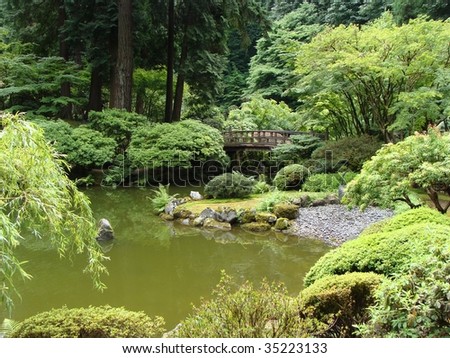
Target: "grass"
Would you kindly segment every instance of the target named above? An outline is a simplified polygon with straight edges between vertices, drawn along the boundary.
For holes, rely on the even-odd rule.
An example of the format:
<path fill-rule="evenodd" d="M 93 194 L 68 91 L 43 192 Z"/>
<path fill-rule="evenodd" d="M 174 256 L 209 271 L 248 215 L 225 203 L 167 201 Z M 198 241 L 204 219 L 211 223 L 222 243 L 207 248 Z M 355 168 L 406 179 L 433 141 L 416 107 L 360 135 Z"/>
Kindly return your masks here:
<path fill-rule="evenodd" d="M 216 210 L 225 206 L 237 211 L 240 210 L 245 210 L 256 209 L 263 200 L 270 196 L 272 192 L 261 194 L 254 194 L 247 198 L 241 199 L 207 199 L 196 201 L 191 201 L 181 205 L 188 210 L 197 215 L 201 213 L 204 209 L 209 208 Z M 289 201 L 304 195 L 309 195 L 312 200 L 322 199 L 331 193 L 313 193 L 294 191 L 284 191 L 282 192 Z"/>

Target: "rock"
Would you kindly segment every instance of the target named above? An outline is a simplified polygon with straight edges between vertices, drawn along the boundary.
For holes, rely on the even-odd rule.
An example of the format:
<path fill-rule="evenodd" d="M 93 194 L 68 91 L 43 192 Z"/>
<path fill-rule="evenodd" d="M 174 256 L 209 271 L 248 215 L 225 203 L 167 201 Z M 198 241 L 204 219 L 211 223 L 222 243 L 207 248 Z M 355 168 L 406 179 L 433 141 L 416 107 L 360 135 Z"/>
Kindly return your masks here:
<path fill-rule="evenodd" d="M 114 239 L 114 235 L 112 227 L 108 220 L 104 218 L 103 218 L 99 221 L 98 226 L 98 235 L 96 239 L 99 241 L 107 241 L 112 240 Z"/>
<path fill-rule="evenodd" d="M 313 207 L 316 207 L 323 206 L 327 205 L 327 201 L 324 199 L 317 199 L 315 200 L 311 203 L 312 208 Z"/>
<path fill-rule="evenodd" d="M 242 229 L 254 232 L 263 232 L 271 230 L 271 226 L 268 223 L 264 222 L 253 222 L 249 223 L 243 224 L 241 226 Z"/>
<path fill-rule="evenodd" d="M 286 230 L 289 226 L 289 219 L 285 218 L 278 218 L 274 227 L 276 231 L 277 230 Z"/>
<path fill-rule="evenodd" d="M 245 210 L 239 215 L 239 219 L 238 217 L 240 223 L 243 224 L 254 222 L 256 221 L 256 210 Z"/>
<path fill-rule="evenodd" d="M 222 208 L 219 212 L 216 212 L 215 217 L 216 220 L 222 222 L 227 222 L 231 224 L 235 223 L 238 219 L 238 217 L 237 212 L 233 209 L 225 207 L 226 208 Z"/>
<path fill-rule="evenodd" d="M 167 221 L 173 221 L 174 219 L 174 217 L 172 215 L 164 213 L 161 213 L 159 216 L 162 220 Z"/>
<path fill-rule="evenodd" d="M 173 211 L 173 214 L 172 214 L 175 219 L 182 219 L 189 218 L 189 216 L 193 213 L 181 206 L 177 206 Z"/>
<path fill-rule="evenodd" d="M 190 194 L 190 198 L 193 200 L 202 200 L 203 198 L 203 197 L 199 192 L 195 191 L 191 191 Z"/>
<path fill-rule="evenodd" d="M 277 220 L 277 216 L 271 213 L 267 212 L 260 212 L 255 215 L 255 218 L 258 223 L 262 223 L 275 224 L 276 220 Z"/>
<path fill-rule="evenodd" d="M 338 190 L 338 195 L 339 201 L 342 200 L 342 199 L 345 194 L 346 185 L 341 185 L 343 184 L 339 185 Z"/>
<path fill-rule="evenodd" d="M 183 225 L 188 226 L 190 226 L 190 219 L 188 218 L 184 219 L 181 219 L 180 223 Z"/>
<path fill-rule="evenodd" d="M 286 218 L 292 220 L 298 217 L 298 212 L 299 208 L 297 205 L 291 204 L 276 204 L 274 208 L 274 213 L 277 217 L 282 218 Z"/>
<path fill-rule="evenodd" d="M 178 200 L 171 200 L 165 207 L 164 212 L 165 214 L 173 216 L 173 213 L 175 209 L 178 205 Z"/>
<path fill-rule="evenodd" d="M 206 218 L 204 221 L 203 226 L 204 228 L 211 229 L 227 230 L 231 230 L 231 224 L 230 224 L 226 222 L 218 222 L 217 220 L 210 218 Z"/>
<path fill-rule="evenodd" d="M 334 195 L 330 195 L 326 197 L 325 200 L 327 203 L 327 205 L 331 205 L 340 204 L 340 198 L 339 200 L 338 196 Z"/>
<path fill-rule="evenodd" d="M 199 216 L 193 219 L 193 225 L 196 226 L 202 226 L 206 218 L 212 218 L 214 219 L 216 215 L 216 213 L 213 209 L 209 208 L 206 208 L 201 212 Z"/>

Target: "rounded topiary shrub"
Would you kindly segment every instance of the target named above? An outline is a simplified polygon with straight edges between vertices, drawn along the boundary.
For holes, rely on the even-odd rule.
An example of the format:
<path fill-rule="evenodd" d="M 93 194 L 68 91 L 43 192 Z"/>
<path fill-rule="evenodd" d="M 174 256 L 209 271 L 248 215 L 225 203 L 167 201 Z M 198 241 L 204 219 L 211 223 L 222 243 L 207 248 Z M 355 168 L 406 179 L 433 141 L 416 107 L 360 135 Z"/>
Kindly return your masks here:
<path fill-rule="evenodd" d="M 295 190 L 299 189 L 309 174 L 309 170 L 305 166 L 298 164 L 293 164 L 285 167 L 280 170 L 276 175 L 273 182 L 277 189 L 282 190 Z"/>
<path fill-rule="evenodd" d="M 372 273 L 361 273 L 357 272 L 340 275 L 327 276 L 317 281 L 312 285 L 305 289 L 300 294 L 300 316 L 304 321 L 304 328 L 308 336 L 321 337 L 352 337 L 354 332 L 354 325 L 366 322 L 370 318 L 366 309 L 374 303 L 374 292 L 381 282 L 384 276 Z"/>
<path fill-rule="evenodd" d="M 354 240 L 346 242 L 342 246 L 335 249 L 322 256 L 310 270 L 306 275 L 304 280 L 305 286 L 309 286 L 322 277 L 335 274 L 343 274 L 349 272 L 373 272 L 389 276 L 390 275 L 401 272 L 408 267 L 414 258 L 427 253 L 430 246 L 440 247 L 446 244 L 450 235 L 450 227 L 445 225 L 423 223 L 405 227 L 398 230 L 369 235 L 364 235 Z"/>
<path fill-rule="evenodd" d="M 204 191 L 205 195 L 210 197 L 217 198 L 241 198 L 248 197 L 252 192 L 254 182 L 253 179 L 247 177 L 237 172 L 227 173 L 218 176 L 212 179 L 205 187 Z"/>
<path fill-rule="evenodd" d="M 136 312 L 128 311 L 123 308 L 115 308 L 108 306 L 101 306 L 99 307 L 80 308 L 70 309 L 65 307 L 40 313 L 29 318 L 18 324 L 8 336 L 12 338 L 136 338 L 159 337 L 163 332 L 164 319 L 160 317 L 152 319 L 142 312 Z"/>

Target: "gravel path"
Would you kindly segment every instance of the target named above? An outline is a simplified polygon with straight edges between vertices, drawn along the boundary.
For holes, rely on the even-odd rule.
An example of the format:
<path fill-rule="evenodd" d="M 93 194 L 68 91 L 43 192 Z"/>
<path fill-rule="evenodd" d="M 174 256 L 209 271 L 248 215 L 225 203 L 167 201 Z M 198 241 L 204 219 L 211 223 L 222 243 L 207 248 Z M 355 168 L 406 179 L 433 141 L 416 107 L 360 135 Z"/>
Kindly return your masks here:
<path fill-rule="evenodd" d="M 299 209 L 299 216 L 296 220 L 291 230 L 293 234 L 303 237 L 309 237 L 321 239 L 328 244 L 334 246 L 339 246 L 344 242 L 355 238 L 369 225 L 393 215 L 393 211 L 371 207 L 362 212 L 358 209 L 349 210 L 345 205 L 327 205 L 326 206 L 302 208 Z"/>

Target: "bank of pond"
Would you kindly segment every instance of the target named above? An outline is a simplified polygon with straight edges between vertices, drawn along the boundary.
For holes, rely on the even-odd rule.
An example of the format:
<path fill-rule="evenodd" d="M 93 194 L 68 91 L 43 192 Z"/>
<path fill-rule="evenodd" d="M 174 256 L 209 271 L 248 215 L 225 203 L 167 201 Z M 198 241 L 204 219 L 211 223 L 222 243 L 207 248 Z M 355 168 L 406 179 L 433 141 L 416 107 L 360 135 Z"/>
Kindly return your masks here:
<path fill-rule="evenodd" d="M 176 221 L 165 221 L 154 214 L 147 198 L 150 193 L 147 189 L 109 190 L 95 188 L 88 191 L 97 218 L 106 217 L 113 223 L 115 238 L 107 249 L 111 260 L 107 264 L 110 275 L 104 280 L 108 287 L 104 293 L 94 292 L 87 276 L 81 277 L 82 259 L 76 258 L 71 267 L 55 258 L 55 254 L 39 244 L 22 248 L 23 257 L 31 257 L 29 270 L 36 278 L 19 288 L 23 298 L 16 305 L 12 318 L 20 322 L 9 334 L 17 337 L 207 337 L 450 337 L 450 306 L 448 274 L 450 270 L 450 218 L 428 208 L 410 210 L 378 222 L 365 229 L 358 238 L 346 242 L 334 249 L 322 240 L 304 238 L 275 230 L 255 232 L 236 227 L 225 230 L 187 225 Z M 204 211 L 203 202 L 185 203 L 191 212 Z M 211 201 L 211 210 L 217 213 L 224 203 Z M 49 311 L 54 307 L 67 307 Z"/>

